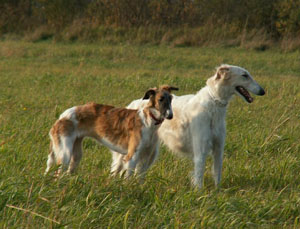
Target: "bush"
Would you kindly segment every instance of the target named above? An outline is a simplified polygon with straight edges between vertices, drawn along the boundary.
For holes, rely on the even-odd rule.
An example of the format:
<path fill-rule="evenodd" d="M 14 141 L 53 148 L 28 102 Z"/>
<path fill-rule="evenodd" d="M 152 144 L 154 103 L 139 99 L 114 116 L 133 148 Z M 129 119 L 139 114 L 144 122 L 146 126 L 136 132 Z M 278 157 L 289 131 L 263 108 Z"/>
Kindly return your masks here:
<path fill-rule="evenodd" d="M 279 2 L 277 7 L 278 9 L 278 19 L 276 22 L 276 27 L 278 32 L 282 35 L 286 35 L 295 34 L 300 35 L 300 0 L 284 0 Z"/>

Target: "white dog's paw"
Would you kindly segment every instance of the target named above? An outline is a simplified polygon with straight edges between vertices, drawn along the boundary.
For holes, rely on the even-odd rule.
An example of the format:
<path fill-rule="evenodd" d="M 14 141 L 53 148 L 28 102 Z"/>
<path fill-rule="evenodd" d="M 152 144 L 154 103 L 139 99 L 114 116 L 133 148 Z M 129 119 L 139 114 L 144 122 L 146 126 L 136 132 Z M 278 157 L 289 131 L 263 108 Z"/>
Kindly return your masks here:
<path fill-rule="evenodd" d="M 193 172 L 190 173 L 192 187 L 193 185 L 195 188 L 200 190 L 202 188 L 202 184 L 201 179 L 195 177 L 193 173 Z"/>

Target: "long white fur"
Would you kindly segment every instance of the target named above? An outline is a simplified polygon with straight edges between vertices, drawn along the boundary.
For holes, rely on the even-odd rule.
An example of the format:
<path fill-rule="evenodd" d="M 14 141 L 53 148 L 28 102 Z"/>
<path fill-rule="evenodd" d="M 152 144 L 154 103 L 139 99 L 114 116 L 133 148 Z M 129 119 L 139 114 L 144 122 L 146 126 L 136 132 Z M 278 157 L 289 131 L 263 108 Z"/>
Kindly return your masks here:
<path fill-rule="evenodd" d="M 192 179 L 192 184 L 198 188 L 202 188 L 206 159 L 208 154 L 212 155 L 214 161 L 212 171 L 216 187 L 220 183 L 226 131 L 226 124 L 225 119 L 226 117 L 227 105 L 234 94 L 239 94 L 236 89 L 236 86 L 242 86 L 253 93 L 259 95 L 263 95 L 264 91 L 252 77 L 248 71 L 238 66 L 226 65 L 221 65 L 218 69 L 215 75 L 208 79 L 206 86 L 195 94 L 180 96 L 173 95 L 172 105 L 174 116 L 173 121 L 165 120 L 158 131 L 159 138 L 171 151 L 177 153 L 190 157 L 194 163 L 194 173 Z M 229 74 L 232 78 L 229 84 L 220 84 L 218 73 L 222 68 L 229 69 Z M 134 101 L 127 108 L 136 109 L 145 106 L 147 101 L 139 99 Z M 117 159 L 115 153 L 113 153 L 113 165 Z M 250 76 L 246 79 L 242 76 L 245 73 Z M 157 148 L 156 154 L 159 152 Z"/>

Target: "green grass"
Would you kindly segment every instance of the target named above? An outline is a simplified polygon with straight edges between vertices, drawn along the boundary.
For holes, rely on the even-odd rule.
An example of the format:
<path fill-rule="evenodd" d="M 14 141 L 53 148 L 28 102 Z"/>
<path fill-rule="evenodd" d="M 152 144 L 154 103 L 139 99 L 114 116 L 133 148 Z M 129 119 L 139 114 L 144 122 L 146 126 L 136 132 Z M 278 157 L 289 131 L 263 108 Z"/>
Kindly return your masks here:
<path fill-rule="evenodd" d="M 161 46 L 136 46 L 123 44 L 113 45 L 102 44 L 56 43 L 47 42 L 31 43 L 8 41 L 0 41 L 0 228 L 58 228 L 68 226 L 68 228 L 195 228 L 206 227 L 221 228 L 262 227 L 267 228 L 300 227 L 300 121 L 300 77 L 300 52 L 281 53 L 278 49 L 261 52 L 232 48 L 173 48 Z M 49 145 L 48 131 L 61 112 L 70 107 L 92 101 L 119 106 L 124 106 L 134 99 L 141 97 L 147 88 L 166 83 L 180 87 L 179 95 L 195 92 L 205 85 L 205 80 L 214 73 L 214 68 L 222 63 L 236 64 L 245 67 L 266 90 L 265 97 L 258 97 L 250 106 L 237 97 L 230 103 L 227 119 L 227 136 L 221 189 L 215 190 L 210 172 L 211 159 L 207 164 L 204 188 L 198 192 L 191 187 L 189 177 L 194 165 L 189 160 L 173 156 L 163 146 L 158 160 L 148 172 L 145 183 L 141 185 L 134 179 L 127 181 L 109 176 L 111 159 L 109 151 L 90 140 L 84 141 L 84 156 L 77 173 L 72 176 L 65 176 L 58 180 L 42 175 L 45 169 Z"/>

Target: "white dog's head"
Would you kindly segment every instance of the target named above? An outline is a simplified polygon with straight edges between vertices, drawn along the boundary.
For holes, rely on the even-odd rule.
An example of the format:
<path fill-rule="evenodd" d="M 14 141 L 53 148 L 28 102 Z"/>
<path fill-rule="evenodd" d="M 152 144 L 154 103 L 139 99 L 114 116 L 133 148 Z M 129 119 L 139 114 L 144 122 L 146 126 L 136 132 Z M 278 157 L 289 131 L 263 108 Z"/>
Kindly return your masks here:
<path fill-rule="evenodd" d="M 256 95 L 260 95 L 261 96 L 265 94 L 264 89 L 255 81 L 247 70 L 243 68 L 236 66 L 224 64 L 218 67 L 215 75 L 211 78 L 214 82 L 213 83 L 219 97 L 225 99 L 225 98 L 234 94 L 237 94 L 247 102 L 250 103 L 254 101 L 250 94 L 249 91 Z M 209 81 L 208 84 L 209 86 Z"/>

